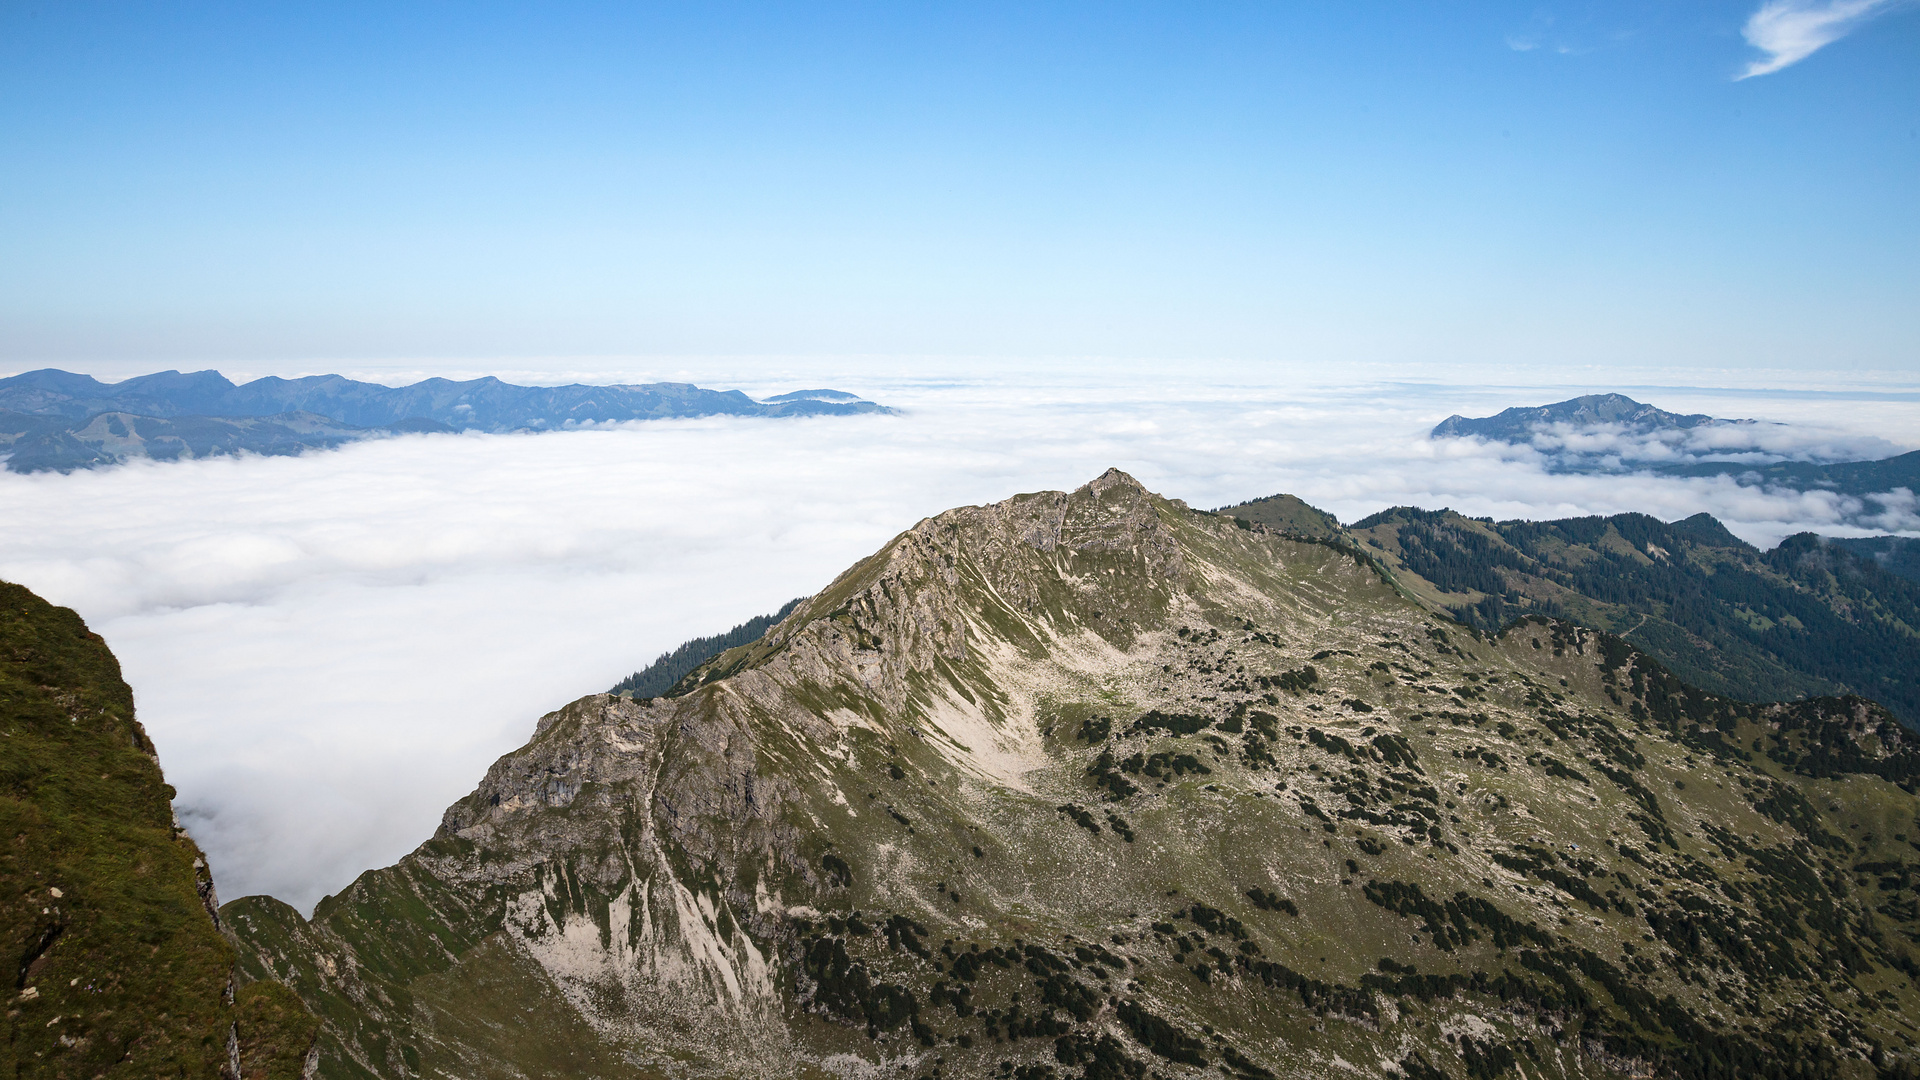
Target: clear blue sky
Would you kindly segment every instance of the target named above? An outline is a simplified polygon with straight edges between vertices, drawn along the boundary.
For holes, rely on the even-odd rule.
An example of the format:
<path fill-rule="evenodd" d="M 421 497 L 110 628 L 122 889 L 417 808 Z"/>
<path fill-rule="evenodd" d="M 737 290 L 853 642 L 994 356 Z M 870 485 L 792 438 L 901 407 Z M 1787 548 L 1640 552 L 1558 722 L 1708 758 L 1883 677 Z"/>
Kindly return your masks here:
<path fill-rule="evenodd" d="M 1920 6 L 1891 0 L 1848 22 L 1831 0 L 1793 0 L 1755 30 L 1760 3 L 956 3 L 631 5 L 0 3 L 0 366 L 311 366 L 358 359 L 849 353 L 1420 361 L 1659 362 L 1920 370 Z"/>

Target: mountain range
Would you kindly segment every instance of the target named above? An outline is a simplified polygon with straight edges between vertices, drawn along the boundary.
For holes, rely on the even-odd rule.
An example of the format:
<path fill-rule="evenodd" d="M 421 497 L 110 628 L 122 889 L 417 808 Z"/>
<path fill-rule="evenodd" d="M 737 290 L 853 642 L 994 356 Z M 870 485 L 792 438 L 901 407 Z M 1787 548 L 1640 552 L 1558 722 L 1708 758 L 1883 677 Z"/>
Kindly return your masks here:
<path fill-rule="evenodd" d="M 688 384 L 517 386 L 492 377 L 461 381 L 433 378 L 398 388 L 331 375 L 286 379 L 272 376 L 237 385 L 216 371 L 157 373 L 108 384 L 85 375 L 45 368 L 0 380 L 0 449 L 8 450 L 7 467 L 15 472 L 85 469 L 138 457 L 173 459 L 235 453 L 286 454 L 401 433 L 464 431 L 551 431 L 595 423 L 717 415 L 772 417 L 884 413 L 892 410 L 838 390 L 803 390 L 757 402 L 739 391 L 715 391 Z"/>
<path fill-rule="evenodd" d="M 210 978 L 179 983 L 183 1011 L 228 1031 L 229 1075 L 359 1077 L 990 1077 L 1020 1080 L 1386 1076 L 1423 1080 L 1519 1077 L 1920 1077 L 1920 751 L 1890 711 L 1856 694 L 1756 703 L 1694 687 L 1624 637 L 1533 609 L 1490 631 L 1460 620 L 1418 556 L 1420 528 L 1460 532 L 1462 552 L 1494 551 L 1492 535 L 1398 511 L 1347 528 L 1291 497 L 1196 512 L 1112 470 L 1082 487 L 953 510 L 920 522 L 778 617 L 669 654 L 618 694 L 591 694 L 539 718 L 528 743 L 498 760 L 417 850 L 319 902 L 310 918 L 271 897 L 240 897 L 206 914 L 197 852 L 170 835 L 178 937 L 231 943 L 232 1003 Z M 16 862 L 29 951 L 8 1029 L 43 1057 L 16 1056 L 29 1075 L 154 1075 L 81 1058 L 97 1019 L 63 975 L 135 968 L 136 944 L 88 952 L 44 931 L 51 880 L 27 878 L 41 859 Z M 32 700 L 44 738 L 102 737 L 8 772 L 15 796 L 75 810 L 99 800 L 54 795 L 114 759 L 159 782 L 122 697 L 80 725 L 79 679 L 23 666 L 0 706 Z M 1590 551 L 1649 554 L 1630 520 L 1549 524 L 1561 543 L 1501 536 L 1543 583 Z M 1707 518 L 1647 534 L 1666 557 L 1732 573 L 1734 551 Z M 35 632 L 64 642 L 87 638 L 72 614 L 46 608 Z M 65 892 L 76 908 L 114 885 L 105 871 Z M 667 670 L 719 646 L 660 692 Z M 149 887 L 122 861 L 119 888 Z M 96 643 L 93 682 L 112 688 Z M 59 768 L 55 786 L 22 779 Z"/>

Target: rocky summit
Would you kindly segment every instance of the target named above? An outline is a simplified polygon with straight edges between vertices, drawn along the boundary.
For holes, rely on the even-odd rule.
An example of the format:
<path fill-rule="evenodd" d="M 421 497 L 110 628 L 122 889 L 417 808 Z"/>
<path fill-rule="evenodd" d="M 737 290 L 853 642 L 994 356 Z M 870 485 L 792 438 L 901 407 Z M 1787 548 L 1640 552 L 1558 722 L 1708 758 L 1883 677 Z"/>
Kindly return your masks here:
<path fill-rule="evenodd" d="M 1532 615 L 1494 634 L 1464 626 L 1401 589 L 1386 566 L 1349 542 L 1192 511 L 1113 471 L 1083 487 L 946 512 L 906 531 L 751 642 L 717 655 L 662 697 L 588 696 L 540 719 L 528 745 L 500 759 L 419 850 L 319 904 L 310 920 L 269 897 L 240 898 L 221 909 L 247 978 L 285 981 L 321 1020 L 318 1072 L 331 1077 L 1329 1077 L 1858 1077 L 1914 1075 L 1920 840 L 1912 737 L 1878 706 L 1854 697 L 1754 705 L 1692 689 L 1617 637 Z"/>

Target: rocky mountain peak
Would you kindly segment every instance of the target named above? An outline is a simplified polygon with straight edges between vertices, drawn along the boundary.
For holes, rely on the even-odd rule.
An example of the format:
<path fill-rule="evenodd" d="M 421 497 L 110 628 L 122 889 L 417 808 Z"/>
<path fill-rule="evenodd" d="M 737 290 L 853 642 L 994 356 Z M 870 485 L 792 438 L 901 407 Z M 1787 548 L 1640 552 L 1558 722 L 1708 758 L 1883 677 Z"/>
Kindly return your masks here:
<path fill-rule="evenodd" d="M 1348 1068 L 1409 1077 L 1848 1076 L 1913 1060 L 1903 1014 L 1920 1003 L 1910 835 L 1920 841 L 1919 761 L 1885 711 L 1858 699 L 1755 706 L 1696 691 L 1617 638 L 1542 617 L 1479 633 L 1411 600 L 1361 548 L 1252 528 L 1157 497 L 1117 469 L 1082 487 L 953 510 L 921 521 L 799 606 L 760 641 L 723 652 L 662 698 L 586 697 L 543 718 L 528 745 L 502 758 L 417 852 L 322 903 L 311 922 L 265 898 L 241 898 L 222 910 L 253 977 L 284 979 L 329 1023 L 320 1041 L 325 1075 L 498 1075 L 1109 1078 L 1322 1076 Z"/>
<path fill-rule="evenodd" d="M 1096 494 L 1103 494 L 1110 489 L 1117 487 L 1128 488 L 1142 494 L 1151 494 L 1136 478 L 1116 467 L 1110 467 L 1098 477 L 1084 485 L 1085 489 L 1090 489 Z"/>

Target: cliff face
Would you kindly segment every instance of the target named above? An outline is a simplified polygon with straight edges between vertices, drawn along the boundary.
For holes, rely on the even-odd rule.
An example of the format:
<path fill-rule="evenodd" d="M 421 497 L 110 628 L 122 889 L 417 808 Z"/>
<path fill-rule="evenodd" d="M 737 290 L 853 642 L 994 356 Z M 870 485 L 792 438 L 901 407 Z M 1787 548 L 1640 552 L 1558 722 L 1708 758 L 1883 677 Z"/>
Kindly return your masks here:
<path fill-rule="evenodd" d="M 1366 557 L 1337 544 L 1290 540 L 1165 501 L 1112 471 L 1085 487 L 952 511 L 920 523 L 802 605 L 758 642 L 721 654 L 659 699 L 589 696 L 541 719 L 529 745 L 500 760 L 417 852 L 320 903 L 311 922 L 270 898 L 241 898 L 223 909 L 249 977 L 283 979 L 322 1017 L 321 1072 L 334 1076 L 1135 1076 L 1393 1074 L 1410 1076 L 1875 1075 L 1910 1061 L 1915 982 L 1915 755 L 1884 711 L 1852 699 L 1754 707 L 1691 690 L 1617 639 L 1541 619 L 1482 636 L 1409 601 Z"/>
<path fill-rule="evenodd" d="M 234 953 L 217 928 L 211 875 L 197 846 L 176 825 L 154 747 L 134 717 L 133 698 L 111 653 L 71 610 L 52 606 L 18 585 L 0 582 L 0 838 L 0 937 L 10 961 L 4 1018 L 0 1020 L 0 1075 L 46 1077 L 295 1076 L 304 1066 L 315 1028 L 298 1001 L 276 999 L 274 984 L 262 984 L 236 1003 L 231 982 Z"/>

